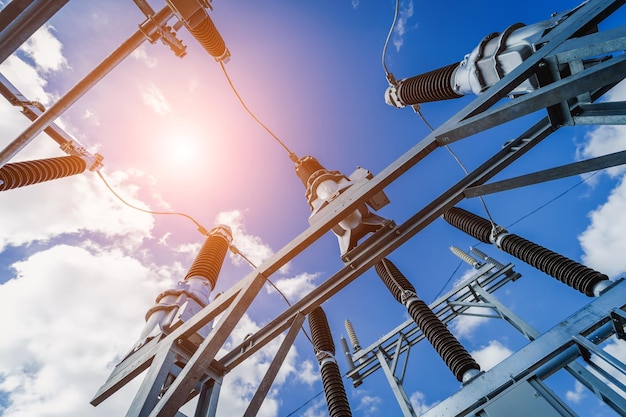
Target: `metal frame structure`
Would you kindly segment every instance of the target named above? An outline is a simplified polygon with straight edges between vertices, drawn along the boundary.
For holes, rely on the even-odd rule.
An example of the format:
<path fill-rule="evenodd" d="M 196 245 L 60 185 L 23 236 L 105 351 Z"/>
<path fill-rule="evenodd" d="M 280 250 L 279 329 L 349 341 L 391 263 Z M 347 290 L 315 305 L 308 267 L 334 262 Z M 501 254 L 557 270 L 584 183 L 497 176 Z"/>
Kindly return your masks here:
<path fill-rule="evenodd" d="M 464 410 L 458 410 L 453 414 L 446 411 L 456 407 L 460 397 L 469 404 L 473 394 L 463 394 L 463 389 L 454 397 L 445 400 L 426 416 L 480 414 L 482 409 L 490 409 L 504 391 L 509 392 L 513 387 L 531 380 L 536 395 L 555 397 L 541 381 L 557 370 L 563 368 L 615 411 L 623 416 L 626 412 L 626 400 L 619 392 L 575 360 L 579 357 L 588 357 L 592 353 L 626 376 L 626 365 L 595 346 L 610 336 L 623 331 L 623 321 L 626 314 L 623 310 L 626 297 L 626 285 L 622 282 L 610 291 L 617 292 L 618 303 L 588 328 L 603 328 L 602 333 L 595 333 L 593 343 L 579 333 L 566 332 L 556 341 L 545 342 L 541 340 L 542 334 L 535 329 L 497 299 L 493 293 L 509 282 L 517 280 L 521 275 L 513 271 L 513 265 L 498 265 L 488 262 L 479 267 L 473 275 L 450 291 L 431 303 L 430 307 L 443 323 L 447 323 L 459 316 L 468 315 L 503 319 L 530 341 L 539 346 L 549 345 L 553 350 L 546 357 L 538 359 L 537 370 L 531 372 L 533 364 L 529 363 L 525 353 L 518 352 L 505 359 L 507 363 L 523 364 L 520 369 L 529 372 L 506 388 L 497 384 L 484 391 L 484 397 L 489 401 L 477 401 Z M 404 417 L 416 417 L 415 412 L 403 388 L 406 365 L 411 349 L 426 338 L 412 319 L 408 319 L 367 347 L 356 350 L 350 357 L 354 366 L 346 373 L 355 387 L 363 383 L 366 378 L 381 369 L 387 379 Z M 626 386 L 592 361 L 587 363 L 624 392 Z M 590 304 L 582 310 L 562 323 L 571 322 L 588 313 L 591 308 Z M 485 381 L 502 372 L 495 369 L 487 376 L 478 376 Z M 475 382 L 470 384 L 484 385 L 484 382 Z M 561 415 L 573 415 L 568 410 Z M 525 409 L 525 415 L 534 414 Z M 574 345 L 580 346 L 577 350 L 570 347 Z M 560 404 L 561 409 L 566 410 L 566 406 Z M 478 308 L 486 313 L 477 313 Z"/>
<path fill-rule="evenodd" d="M 288 334 L 245 415 L 255 415 L 271 383 L 305 316 L 422 230 L 447 210 L 465 198 L 492 192 L 486 182 L 522 156 L 560 127 L 577 124 L 625 124 L 626 103 L 593 103 L 625 76 L 626 65 L 626 26 L 603 32 L 585 34 L 624 4 L 623 0 L 590 0 L 541 39 L 542 47 L 497 83 L 370 180 L 357 183 L 319 212 L 314 223 L 283 248 L 192 318 L 169 334 L 152 340 L 119 364 L 92 400 L 92 404 L 98 404 L 146 369 L 147 373 L 127 416 L 177 416 L 182 405 L 196 395 L 200 396 L 196 416 L 214 416 L 223 376 L 287 329 Z M 343 257 L 345 266 L 238 346 L 218 359 L 218 353 L 269 277 L 326 233 L 349 213 L 373 197 L 438 148 L 544 109 L 548 114 L 461 180 L 422 208 L 402 224 L 389 224 Z M 139 30 L 87 77 L 39 117 L 0 154 L 0 165 L 4 164 L 75 101 L 133 49 L 146 39 L 146 31 Z M 574 344 L 591 348 L 586 329 L 598 323 L 598 317 L 604 317 L 622 306 L 624 284 L 620 283 L 574 316 L 578 322 L 556 332 L 563 342 L 564 353 Z M 625 163 L 626 157 L 621 153 L 608 158 L 601 158 L 509 180 L 508 187 L 517 187 Z M 521 352 L 537 374 L 555 351 L 532 343 Z M 504 100 L 515 87 L 534 74 L 540 77 L 543 87 L 513 100 Z M 471 407 L 484 394 L 475 383 L 468 385 L 463 398 L 468 403 L 456 402 L 459 414 Z M 141 27 L 154 35 L 173 12 L 166 6 Z M 222 313 L 221 318 L 207 337 L 198 346 L 188 347 L 186 340 Z M 508 372 L 518 372 L 519 380 L 527 381 L 531 374 L 509 367 L 489 375 L 498 374 L 501 388 L 508 386 Z M 177 376 L 165 390 L 161 391 L 163 370 L 176 369 Z M 584 65 L 583 59 L 618 52 L 618 54 L 589 66 Z M 578 337 L 565 343 L 565 332 L 581 334 L 588 339 Z M 426 415 L 454 415 L 436 408 Z M 624 321 L 614 320 L 620 324 L 613 330 L 622 336 Z M 570 75 L 560 78 L 562 66 L 568 66 Z M 493 389 L 496 382 L 492 379 L 487 385 Z M 536 340 L 546 340 L 544 335 Z"/>

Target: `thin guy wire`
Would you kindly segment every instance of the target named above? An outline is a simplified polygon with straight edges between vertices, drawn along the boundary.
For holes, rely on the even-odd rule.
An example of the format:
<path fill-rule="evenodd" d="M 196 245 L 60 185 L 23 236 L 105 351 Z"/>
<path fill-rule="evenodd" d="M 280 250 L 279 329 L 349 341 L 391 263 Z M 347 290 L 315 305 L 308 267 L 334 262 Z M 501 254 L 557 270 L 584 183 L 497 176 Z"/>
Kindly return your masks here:
<path fill-rule="evenodd" d="M 117 198 L 124 204 L 133 209 L 146 213 L 156 215 L 175 215 L 187 218 L 194 223 L 197 227 L 199 232 L 205 236 L 208 236 L 208 230 L 203 226 L 191 216 L 184 213 L 178 212 L 170 212 L 154 211 L 141 208 L 129 203 L 117 193 L 107 181 L 104 177 L 100 171 L 97 171 L 98 176 L 99 176 L 106 186 L 113 194 Z"/>
<path fill-rule="evenodd" d="M 219 63 L 229 85 L 243 107 L 250 116 L 263 128 L 286 150 L 289 155 L 290 159 L 294 162 L 298 162 L 298 157 L 269 129 L 266 125 L 259 120 L 247 106 L 241 97 L 231 80 L 226 70 L 224 63 L 221 60 Z"/>
<path fill-rule="evenodd" d="M 460 159 L 453 151 L 448 145 L 444 146 L 462 169 L 467 176 L 469 173 L 467 169 Z M 493 230 L 497 227 L 490 212 L 485 201 L 482 196 L 478 196 L 482 204 L 491 224 Z M 434 129 L 427 120 L 422 113 L 419 105 L 414 105 L 413 108 L 415 112 L 419 115 L 422 120 L 431 131 L 434 131 Z"/>
<path fill-rule="evenodd" d="M 285 416 L 285 417 L 289 417 L 295 414 L 295 413 L 301 409 L 316 398 L 320 396 L 320 395 L 324 393 L 324 390 L 323 390 L 319 392 L 314 396 L 305 402 L 297 408 Z"/>
<path fill-rule="evenodd" d="M 397 20 L 399 9 L 399 0 L 396 1 L 395 11 L 393 21 L 387 36 L 384 46 L 382 54 L 382 65 L 388 79 L 389 80 L 390 73 L 386 65 L 386 51 Z M 390 76 L 393 77 L 393 75 Z"/>

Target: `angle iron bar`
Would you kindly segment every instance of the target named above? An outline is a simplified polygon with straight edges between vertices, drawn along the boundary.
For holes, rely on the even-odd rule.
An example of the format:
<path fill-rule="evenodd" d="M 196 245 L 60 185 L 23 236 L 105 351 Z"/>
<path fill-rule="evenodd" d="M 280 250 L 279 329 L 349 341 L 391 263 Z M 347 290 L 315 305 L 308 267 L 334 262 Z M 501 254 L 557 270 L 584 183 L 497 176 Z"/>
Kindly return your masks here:
<path fill-rule="evenodd" d="M 125 417 L 147 417 L 152 408 L 158 399 L 158 395 L 175 361 L 176 353 L 172 350 L 160 350 L 155 357 L 134 398 Z"/>
<path fill-rule="evenodd" d="M 439 417 L 453 415 L 465 415 L 483 402 L 485 398 L 489 398 L 502 387 L 508 385 L 512 382 L 524 380 L 537 375 L 543 366 L 550 367 L 542 371 L 547 376 L 567 363 L 556 362 L 550 363 L 552 359 L 557 358 L 560 353 L 571 347 L 573 343 L 570 335 L 578 333 L 583 334 L 594 328 L 597 338 L 604 339 L 609 338 L 613 331 L 606 319 L 612 309 L 616 306 L 622 307 L 626 299 L 626 281 L 621 280 L 587 305 L 543 334 L 533 342 L 525 346 L 493 368 L 479 375 L 454 394 L 425 413 L 422 417 Z"/>
<path fill-rule="evenodd" d="M 614 384 L 620 391 L 626 393 L 626 386 L 619 379 L 606 369 L 597 363 L 593 361 L 588 361 L 586 365 L 592 369 L 604 378 L 610 383 Z M 622 411 L 626 414 L 626 409 Z"/>
<path fill-rule="evenodd" d="M 221 378 L 217 379 L 211 379 L 205 382 L 200 392 L 194 415 L 194 417 L 214 417 L 216 413 L 219 396 L 223 380 Z"/>
<path fill-rule="evenodd" d="M 557 64 L 564 64 L 576 60 L 581 60 L 585 58 L 605 55 L 614 52 L 623 51 L 626 47 L 626 25 L 593 33 L 584 36 L 567 40 L 557 47 L 552 54 L 555 59 Z"/>
<path fill-rule="evenodd" d="M 583 103 L 578 106 L 576 113 L 573 117 L 575 124 L 599 124 L 622 125 L 626 124 L 626 102 L 622 101 L 616 102 L 588 103 Z"/>
<path fill-rule="evenodd" d="M 391 362 L 390 368 L 395 375 L 395 373 L 397 368 L 399 356 L 400 356 L 400 351 L 399 347 L 401 347 L 403 343 L 404 339 L 401 335 L 397 341 L 394 347 L 394 352 L 391 356 L 392 359 Z"/>
<path fill-rule="evenodd" d="M 535 329 L 529 324 L 518 316 L 511 310 L 503 304 L 491 293 L 484 290 L 480 285 L 474 285 L 473 288 L 483 300 L 494 306 L 499 313 L 501 317 L 522 334 L 523 336 L 532 341 L 539 337 L 541 333 Z"/>
<path fill-rule="evenodd" d="M 494 306 L 488 303 L 480 302 L 473 302 L 453 301 L 448 301 L 448 304 L 455 307 L 458 306 L 476 307 L 483 308 L 494 308 Z"/>
<path fill-rule="evenodd" d="M 149 368 L 158 349 L 154 349 L 158 346 L 160 339 L 156 337 L 151 340 L 138 351 L 126 358 L 113 369 L 107 380 L 98 390 L 89 404 L 97 406 L 144 371 Z M 136 361 L 136 355 L 140 355 L 147 350 L 155 351 L 146 361 Z"/>
<path fill-rule="evenodd" d="M 379 363 L 384 363 L 384 366 L 382 366 L 383 371 L 388 381 L 393 393 L 396 398 L 397 402 L 401 409 L 402 413 L 405 417 L 417 417 L 410 402 L 401 384 L 399 384 L 395 377 L 393 370 L 389 366 L 386 359 L 383 355 L 383 351 L 379 350 L 375 353 L 377 354 Z"/>
<path fill-rule="evenodd" d="M 34 0 L 16 16 L 12 16 L 10 21 L 0 32 L 0 63 L 3 62 L 25 42 L 34 33 L 59 10 L 69 1 L 67 0 Z M 6 7 L 10 13 L 16 11 L 12 4 Z M 4 8 L 0 13 L 5 12 Z"/>
<path fill-rule="evenodd" d="M 283 363 L 294 341 L 300 330 L 306 316 L 301 314 L 296 316 L 288 332 L 275 355 L 271 363 L 243 415 L 243 417 L 255 417 L 271 387 L 273 382 Z"/>
<path fill-rule="evenodd" d="M 500 315 L 483 313 L 484 314 L 478 313 L 468 313 L 467 310 L 466 311 L 462 311 L 457 313 L 457 316 L 469 316 L 478 317 L 491 318 L 498 319 L 502 318 Z M 478 305 L 482 303 L 474 303 L 476 304 L 472 307 L 481 307 L 483 306 Z"/>
<path fill-rule="evenodd" d="M 576 361 L 569 364 L 566 368 L 574 377 L 595 395 L 606 404 L 619 414 L 626 417 L 626 398 L 612 389 L 602 380 L 587 369 L 587 368 Z"/>
<path fill-rule="evenodd" d="M 406 352 L 404 358 L 403 365 L 400 378 L 400 382 L 403 383 L 407 368 L 409 359 L 410 349 L 406 349 L 405 352 Z M 400 355 L 402 352 L 397 353 Z"/>
<path fill-rule="evenodd" d="M 574 124 L 579 125 L 626 125 L 626 114 L 620 115 L 589 115 L 584 114 L 573 117 Z"/>
<path fill-rule="evenodd" d="M 568 100 L 573 97 L 602 87 L 623 80 L 626 73 L 626 56 L 620 55 L 565 78 L 554 82 L 541 88 L 495 108 L 488 110 L 459 122 L 445 132 L 445 136 L 437 136 L 441 144 L 448 144 L 507 122 Z"/>
<path fill-rule="evenodd" d="M 578 334 L 573 336 L 574 341 L 581 346 L 597 356 L 617 370 L 626 376 L 626 369 L 625 364 L 615 357 L 607 352 L 606 350 L 602 349 L 588 339 Z M 623 389 L 626 393 L 626 388 L 622 384 Z"/>
<path fill-rule="evenodd" d="M 552 407 L 556 411 L 562 416 L 567 417 L 580 417 L 559 397 L 542 381 L 536 378 L 529 378 L 527 381 L 528 384 L 534 391 L 533 395 L 538 395 Z"/>
<path fill-rule="evenodd" d="M 31 125 L 0 152 L 0 166 L 4 165 L 18 153 L 50 124 L 56 119 L 68 108 L 73 104 L 106 75 L 118 64 L 129 55 L 146 40 L 145 34 L 142 30 L 138 30 L 126 40 L 114 51 L 73 87 L 61 98 L 38 117 Z M 165 23 L 172 15 L 172 11 L 166 6 L 148 21 L 155 31 L 156 26 Z"/>
<path fill-rule="evenodd" d="M 464 191 L 464 195 L 469 198 L 495 193 L 518 188 L 539 183 L 550 181 L 616 166 L 626 164 L 626 150 L 602 156 L 581 161 L 512 178 L 478 186 L 473 187 L 469 187 Z"/>
<path fill-rule="evenodd" d="M 33 104 L 29 105 L 23 103 L 29 103 L 29 101 L 4 75 L 0 74 L 0 92 L 12 105 L 17 106 L 19 105 L 23 107 L 22 113 L 30 120 L 33 121 L 39 117 L 43 112 Z M 62 145 L 72 141 L 71 136 L 56 124 L 53 121 L 49 126 L 44 129 L 44 132 L 49 135 L 52 139 L 60 145 Z"/>

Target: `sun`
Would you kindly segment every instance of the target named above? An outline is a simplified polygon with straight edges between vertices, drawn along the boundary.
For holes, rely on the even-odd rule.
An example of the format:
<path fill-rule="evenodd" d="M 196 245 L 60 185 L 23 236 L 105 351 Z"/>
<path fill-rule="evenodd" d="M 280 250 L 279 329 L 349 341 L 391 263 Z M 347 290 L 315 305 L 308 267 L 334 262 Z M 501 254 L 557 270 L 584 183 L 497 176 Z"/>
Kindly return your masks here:
<path fill-rule="evenodd" d="M 189 168 L 201 162 L 207 151 L 207 136 L 192 126 L 187 126 L 182 128 L 170 129 L 165 139 L 162 143 L 165 146 L 161 146 L 162 158 L 167 161 L 167 165 L 171 166 L 177 169 L 182 168 Z"/>
<path fill-rule="evenodd" d="M 180 135 L 174 139 L 171 145 L 171 152 L 169 156 L 171 157 L 173 163 L 177 165 L 183 165 L 193 163 L 200 159 L 198 154 L 201 148 L 199 139 L 193 135 L 185 134 L 187 135 Z"/>

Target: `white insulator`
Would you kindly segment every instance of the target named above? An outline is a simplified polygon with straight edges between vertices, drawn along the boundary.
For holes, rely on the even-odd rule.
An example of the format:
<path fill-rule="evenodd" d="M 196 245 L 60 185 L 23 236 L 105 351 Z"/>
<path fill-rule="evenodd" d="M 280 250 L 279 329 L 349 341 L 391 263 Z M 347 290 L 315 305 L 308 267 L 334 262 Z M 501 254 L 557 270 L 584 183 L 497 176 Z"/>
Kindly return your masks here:
<path fill-rule="evenodd" d="M 453 246 L 450 246 L 450 250 L 451 250 L 453 254 L 460 258 L 463 261 L 475 268 L 477 268 L 481 265 L 479 261 L 475 259 L 474 258 L 457 247 Z"/>
<path fill-rule="evenodd" d="M 351 354 L 346 340 L 342 335 L 340 339 L 345 355 L 346 361 L 348 365 L 349 370 L 351 370 L 355 369 L 355 365 Z"/>
<path fill-rule="evenodd" d="M 492 264 L 498 268 L 500 269 L 505 267 L 504 266 L 504 265 L 498 261 L 491 257 L 487 255 L 478 249 L 474 248 L 475 247 L 470 247 L 470 251 L 477 256 L 481 258 L 487 262 Z"/>
<path fill-rule="evenodd" d="M 354 351 L 357 351 L 361 349 L 361 347 L 351 323 L 347 318 L 344 323 L 349 338 L 353 347 Z"/>

